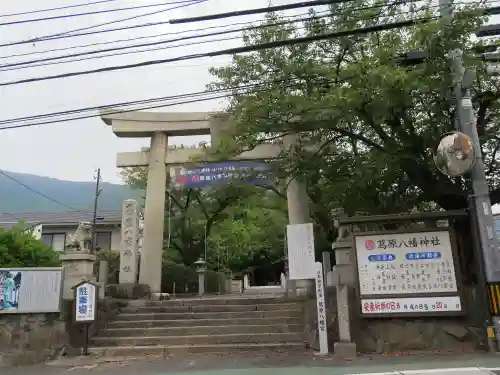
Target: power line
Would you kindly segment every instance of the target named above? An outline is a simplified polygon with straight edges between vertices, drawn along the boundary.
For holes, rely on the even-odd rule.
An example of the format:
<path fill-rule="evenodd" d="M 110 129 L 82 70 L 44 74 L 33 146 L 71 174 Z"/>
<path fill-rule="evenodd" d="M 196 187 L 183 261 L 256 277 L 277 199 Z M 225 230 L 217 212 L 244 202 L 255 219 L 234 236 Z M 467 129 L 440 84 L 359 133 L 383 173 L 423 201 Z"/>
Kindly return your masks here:
<path fill-rule="evenodd" d="M 274 85 L 278 84 L 283 87 L 300 86 L 304 83 L 295 83 L 290 81 L 302 78 L 298 77 L 292 79 L 279 79 L 256 84 L 251 84 L 210 91 L 205 91 L 195 92 L 170 96 L 153 98 L 135 101 L 110 104 L 102 106 L 97 106 L 57 112 L 45 114 L 17 118 L 0 121 L 0 125 L 31 120 L 43 119 L 65 115 L 82 113 L 111 108 L 106 114 L 114 114 L 125 113 L 140 110 L 150 109 L 209 100 L 222 98 L 233 95 L 235 90 L 247 89 L 246 94 L 251 93 L 269 91 L 269 85 Z M 101 114 L 92 114 L 79 117 L 67 118 L 52 120 L 44 122 L 40 122 L 1 127 L 0 130 L 19 128 L 82 119 L 97 117 Z M 158 105 L 128 109 L 115 109 L 118 107 L 143 104 L 149 104 L 163 102 L 170 100 L 192 98 L 197 98 L 205 96 L 205 98 L 173 103 L 163 103 Z M 329 81 L 321 78 L 317 83 L 328 83 Z M 222 95 L 214 96 L 213 95 L 222 93 Z M 247 91 L 251 89 L 257 89 L 253 91 Z M 348 79 L 343 79 L 342 82 Z"/>
<path fill-rule="evenodd" d="M 14 42 L 0 44 L 0 47 L 12 46 L 21 44 L 34 43 L 47 40 L 57 39 L 62 36 L 68 37 L 72 37 L 71 33 L 78 31 L 81 31 L 107 25 L 123 22 L 133 19 L 144 17 L 151 15 L 157 14 L 168 11 L 202 3 L 209 0 L 194 0 L 187 4 L 180 5 L 172 7 L 158 11 L 146 13 L 118 20 L 112 21 L 83 28 L 75 29 L 60 33 L 52 34 L 30 39 Z"/>
<path fill-rule="evenodd" d="M 158 45 L 180 41 L 195 39 L 242 32 L 258 29 L 278 26 L 313 20 L 321 19 L 330 16 L 328 15 L 319 16 L 311 17 L 288 21 L 285 21 L 272 24 L 257 25 L 231 30 L 225 30 L 216 32 L 186 36 L 160 41 L 130 45 L 126 46 L 116 47 L 98 50 L 58 56 L 41 59 L 31 60 L 20 62 L 0 65 L 0 68 L 5 68 L 10 67 L 27 65 L 42 62 L 51 61 L 73 57 L 84 56 L 108 52 L 118 51 L 133 48 L 144 47 Z M 239 36 L 235 37 L 239 39 Z"/>
<path fill-rule="evenodd" d="M 102 56 L 94 56 L 77 59 L 66 60 L 62 61 L 49 62 L 31 65 L 16 67 L 9 68 L 3 69 L 4 66 L 0 66 L 0 71 L 8 71 L 26 69 L 44 66 L 49 66 L 63 64 L 67 63 L 84 61 L 125 55 L 148 52 L 171 49 L 188 46 L 198 45 L 202 44 L 233 40 L 240 39 L 240 36 L 235 36 L 233 37 L 228 37 L 195 42 L 185 43 L 176 45 L 153 48 L 141 50 L 125 52 L 111 54 L 107 54 Z"/>
<path fill-rule="evenodd" d="M 30 65 L 25 68 L 43 66 L 54 64 L 35 64 L 39 62 L 52 61 L 66 58 L 83 56 L 126 49 L 156 45 L 179 41 L 199 38 L 247 31 L 290 24 L 321 19 L 326 18 L 331 16 L 330 12 L 326 10 L 326 14 L 304 18 L 296 18 L 303 15 L 310 15 L 307 13 L 291 17 L 298 19 L 278 22 L 271 24 L 267 24 L 255 25 L 250 22 L 251 26 L 237 29 L 227 30 L 203 34 L 190 35 L 172 39 L 161 41 L 138 44 L 84 52 L 41 59 L 0 65 L 1 68 Z M 379 4 L 375 5 L 348 9 L 346 12 L 350 12 L 373 9 L 382 9 L 388 7 L 386 4 Z M 65 61 L 59 63 L 55 63 L 55 65 L 62 63 L 83 61 L 98 58 L 129 54 L 128 53 L 112 54 L 98 57 Z M 164 48 L 156 48 L 136 51 L 131 53 L 138 53 L 166 49 Z M 399 5 L 408 1 L 400 1 L 390 4 L 390 6 Z M 360 18 L 357 20 L 367 20 L 376 18 L 377 15 L 367 18 Z M 17 69 L 2 69 L 2 71 L 15 70 Z M 414 12 L 403 12 L 406 14 Z M 231 40 L 235 38 L 229 38 L 226 40 Z M 220 41 L 225 39 L 214 40 Z M 207 43 L 202 42 L 196 44 Z M 199 31 L 204 30 L 199 28 Z M 435 8 L 435 6 L 429 8 Z M 248 24 L 248 22 L 242 24 Z"/>
<path fill-rule="evenodd" d="M 17 84 L 35 82 L 76 76 L 92 74 L 147 66 L 206 57 L 212 57 L 224 55 L 230 55 L 286 46 L 305 43 L 333 38 L 337 38 L 346 36 L 363 34 L 380 31 L 406 27 L 428 22 L 437 18 L 435 17 L 428 17 L 426 18 L 420 18 L 379 25 L 370 26 L 362 28 L 334 32 L 284 40 L 275 41 L 253 45 L 220 50 L 206 53 L 188 55 L 172 58 L 146 61 L 127 65 L 114 66 L 82 71 L 65 73 L 56 75 L 32 78 L 0 83 L 0 86 L 7 86 Z"/>
<path fill-rule="evenodd" d="M 161 21 L 159 22 L 155 22 L 108 29 L 74 34 L 66 35 L 66 33 L 62 33 L 43 36 L 35 39 L 31 39 L 20 41 L 16 41 L 3 44 L 0 44 L 1 47 L 11 46 L 60 39 L 78 37 L 82 36 L 127 30 L 139 28 L 169 24 L 170 21 Z M 409 2 L 417 2 L 423 0 L 398 0 L 388 4 L 377 4 L 370 6 L 348 9 L 345 11 L 355 11 L 367 9 L 386 7 L 397 5 L 405 4 Z M 188 30 L 177 32 L 162 34 L 158 35 L 175 35 L 188 32 L 194 32 L 203 31 L 216 28 L 220 28 L 222 26 L 212 26 L 203 28 Z M 252 23 L 253 22 L 241 22 L 237 23 L 231 23 L 231 25 L 225 25 L 222 27 L 240 25 Z M 84 47 L 102 44 L 108 44 L 112 42 L 101 42 L 77 47 Z M 310 13 L 306 13 L 302 15 L 307 15 Z M 296 17 L 294 16 L 285 16 L 288 17 Z M 55 51 L 64 49 L 56 49 Z M 127 41 L 126 39 L 121 41 Z M 37 52 L 33 52 L 34 55 Z M 0 57 L 1 58 L 7 58 L 5 57 Z M 17 55 L 12 55 L 13 57 Z M 347 0 L 352 1 L 354 0 Z"/>
<path fill-rule="evenodd" d="M 22 182 L 6 173 L 5 172 L 0 170 L 0 174 L 13 181 L 31 191 L 55 203 L 59 205 L 69 209 L 73 211 L 79 212 L 78 210 L 55 199 L 31 187 Z"/>
<path fill-rule="evenodd" d="M 215 99 L 225 97 L 231 94 L 232 91 L 242 89 L 258 88 L 267 84 L 277 84 L 289 81 L 282 79 L 258 84 L 242 85 L 242 86 L 210 91 L 203 91 L 148 99 L 129 102 L 111 104 L 103 106 L 90 107 L 67 111 L 56 112 L 47 114 L 31 116 L 0 121 L 0 125 L 19 122 L 21 121 L 41 119 L 71 114 L 75 114 L 116 107 L 163 102 L 169 100 L 190 98 L 194 98 L 202 96 L 210 96 L 199 101 L 212 100 L 213 98 L 209 95 L 212 95 L 224 92 L 229 92 L 221 96 L 216 96 Z M 106 113 L 111 114 L 125 113 L 145 109 L 158 108 L 164 106 L 169 106 L 179 104 L 166 104 L 164 103 L 156 107 L 150 107 L 119 110 L 114 109 Z M 47 123 L 51 123 L 96 117 L 100 116 L 100 114 L 93 114 L 91 115 L 86 115 L 83 117 L 67 118 L 59 120 L 52 120 Z M 24 124 L 5 127 L 0 127 L 0 130 L 27 127 L 46 123 L 33 123 L 31 124 Z"/>
<path fill-rule="evenodd" d="M 207 27 L 175 32 L 171 32 L 145 36 L 123 39 L 114 40 L 103 42 L 94 43 L 47 50 L 4 56 L 0 56 L 0 59 L 33 55 L 79 48 L 92 47 L 100 45 L 104 45 L 122 42 L 125 42 L 164 36 L 176 35 L 193 32 L 198 32 L 215 29 L 219 29 L 230 26 L 250 25 L 255 23 L 251 21 L 244 22 L 232 23 L 231 25 L 217 26 L 211 26 Z M 127 30 L 130 28 L 155 26 L 162 24 L 168 24 L 168 20 L 164 22 L 152 23 L 148 23 L 140 25 L 134 25 L 127 28 L 109 29 L 92 32 L 92 34 L 96 33 Z M 284 16 L 282 18 L 296 18 L 311 15 L 307 12 L 296 15 Z M 319 15 L 325 12 L 329 14 L 329 11 L 323 11 L 316 14 Z M 74 34 L 71 36 L 79 36 L 78 34 Z"/>
<path fill-rule="evenodd" d="M 98 14 L 116 12 L 132 10 L 146 8 L 177 4 L 182 3 L 192 2 L 194 0 L 181 0 L 177 1 L 152 4 L 142 5 L 120 8 L 102 10 L 86 12 L 69 14 L 38 18 L 34 18 L 30 19 L 13 21 L 8 22 L 0 23 L 0 26 L 4 26 L 20 24 L 29 23 L 40 22 L 44 21 L 60 19 L 77 17 Z"/>
<path fill-rule="evenodd" d="M 203 37 L 220 35 L 278 26 L 321 19 L 330 17 L 330 13 L 325 15 L 317 16 L 269 24 L 255 25 L 240 29 L 228 30 L 205 34 L 192 35 L 168 40 L 119 47 L 101 50 L 85 52 L 42 59 L 27 61 L 23 62 L 0 65 L 0 71 L 7 71 L 25 69 L 43 66 L 56 65 L 74 62 L 84 61 L 131 54 L 156 51 L 194 45 L 239 39 L 239 36 L 227 38 L 215 39 L 205 41 L 188 43 L 170 46 L 133 51 L 129 52 L 108 54 L 101 56 L 86 57 L 86 58 L 58 61 L 38 64 L 38 62 L 51 61 L 72 57 L 83 56 L 105 52 L 147 46 L 163 44 L 178 41 L 201 38 Z M 387 5 L 375 5 L 373 6 L 349 9 L 349 11 L 372 9 L 385 7 Z M 365 21 L 377 18 L 377 15 L 367 18 L 357 18 L 353 20 Z M 404 14 L 412 13 L 414 12 L 404 12 L 400 14 Z M 434 5 L 432 8 L 438 7 Z M 14 67 L 9 69 L 4 68 Z M 395 5 L 396 3 L 390 4 Z"/>
<path fill-rule="evenodd" d="M 82 4 L 72 5 L 53 8 L 23 12 L 18 13 L 6 14 L 0 15 L 0 18 L 4 18 L 16 16 L 26 15 L 47 12 L 51 11 L 62 10 L 72 8 L 89 6 L 99 4 L 113 2 L 118 0 L 100 0 L 98 1 L 89 2 Z"/>
<path fill-rule="evenodd" d="M 147 23 L 107 29 L 67 35 L 51 35 L 40 37 L 43 39 L 31 39 L 22 41 L 18 41 L 0 44 L 0 47 L 12 46 L 17 45 L 61 39 L 77 37 L 98 34 L 121 31 L 125 31 L 137 28 L 142 28 L 161 25 L 169 24 L 168 19 L 167 21 L 153 22 Z M 176 35 L 191 32 L 197 32 L 224 27 L 249 24 L 254 23 L 251 21 L 247 22 L 231 23 L 231 25 L 213 26 L 188 30 L 155 35 L 157 36 Z M 113 43 L 114 41 L 78 46 L 74 47 L 75 48 L 85 47 L 103 44 Z M 119 40 L 115 42 L 134 40 L 148 37 L 138 37 L 123 40 Z M 50 50 L 45 52 L 69 49 L 73 47 L 67 47 L 69 48 Z M 0 58 L 15 57 L 16 55 L 1 57 Z M 283 16 L 286 17 L 296 17 L 295 15 L 293 16 Z M 306 13 L 302 15 L 307 15 L 310 13 Z M 379 5 L 384 7 L 385 5 Z M 21 54 L 16 56 L 22 56 Z"/>
<path fill-rule="evenodd" d="M 107 22 L 86 27 L 82 28 L 75 29 L 60 33 L 53 34 L 48 37 L 57 36 L 70 34 L 74 32 L 83 31 L 95 28 L 112 24 L 119 23 L 127 21 L 152 15 L 159 14 L 164 12 L 202 3 L 209 0 L 193 0 L 187 4 L 183 4 L 152 12 L 144 13 L 137 15 L 117 20 Z M 44 37 L 38 39 L 44 39 Z"/>
<path fill-rule="evenodd" d="M 296 3 L 265 7 L 266 8 L 257 8 L 246 10 L 229 12 L 189 18 L 175 19 L 169 21 L 170 24 L 176 24 L 196 22 L 226 18 L 240 16 L 258 14 L 282 11 L 302 8 L 343 3 L 354 1 L 355 0 L 315 0 L 311 1 L 308 1 Z"/>

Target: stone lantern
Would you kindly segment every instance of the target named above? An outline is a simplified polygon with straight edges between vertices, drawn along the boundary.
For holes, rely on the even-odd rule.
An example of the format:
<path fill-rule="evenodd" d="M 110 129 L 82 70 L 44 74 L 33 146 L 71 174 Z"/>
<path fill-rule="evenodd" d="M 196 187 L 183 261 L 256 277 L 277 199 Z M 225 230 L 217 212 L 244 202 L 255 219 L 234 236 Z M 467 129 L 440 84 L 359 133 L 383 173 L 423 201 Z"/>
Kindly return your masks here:
<path fill-rule="evenodd" d="M 206 263 L 201 257 L 194 263 L 196 266 L 196 271 L 198 275 L 198 294 L 199 296 L 203 296 L 205 292 L 205 275 L 207 270 L 206 267 Z"/>

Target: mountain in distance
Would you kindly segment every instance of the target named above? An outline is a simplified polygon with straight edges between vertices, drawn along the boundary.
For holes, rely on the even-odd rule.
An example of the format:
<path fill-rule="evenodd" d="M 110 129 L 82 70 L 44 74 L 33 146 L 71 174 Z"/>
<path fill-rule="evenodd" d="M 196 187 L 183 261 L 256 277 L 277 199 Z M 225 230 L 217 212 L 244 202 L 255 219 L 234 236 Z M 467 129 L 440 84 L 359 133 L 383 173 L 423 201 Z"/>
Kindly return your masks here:
<path fill-rule="evenodd" d="M 95 192 L 95 181 L 85 182 L 78 182 L 62 180 L 29 174 L 6 171 L 1 171 L 20 182 L 19 184 L 0 173 L 0 212 L 7 213 L 36 212 L 58 212 L 71 211 L 70 207 L 80 211 L 93 212 Z M 100 186 L 102 190 L 98 202 L 98 211 L 116 211 L 121 210 L 123 201 L 127 199 L 135 199 L 142 203 L 143 191 L 131 189 L 128 185 L 113 184 L 101 182 Z M 67 207 L 50 200 L 47 196 L 67 206 Z"/>

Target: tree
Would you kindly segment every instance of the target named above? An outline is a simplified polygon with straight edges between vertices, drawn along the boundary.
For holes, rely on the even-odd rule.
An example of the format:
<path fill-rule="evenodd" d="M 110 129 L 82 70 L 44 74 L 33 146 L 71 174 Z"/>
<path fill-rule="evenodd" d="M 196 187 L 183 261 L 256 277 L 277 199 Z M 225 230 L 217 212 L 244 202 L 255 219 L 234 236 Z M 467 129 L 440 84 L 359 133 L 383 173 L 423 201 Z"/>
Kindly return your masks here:
<path fill-rule="evenodd" d="M 25 230 L 22 223 L 7 230 L 0 226 L 0 267 L 8 268 L 21 267 L 49 267 L 60 266 L 59 257 L 58 253 L 51 248 L 45 245 L 42 241 L 35 239 L 30 231 Z"/>
<path fill-rule="evenodd" d="M 374 214 L 409 211 L 429 207 L 448 209 L 462 209 L 467 207 L 467 192 L 464 178 L 450 178 L 440 174 L 434 167 L 430 150 L 435 146 L 442 134 L 454 130 L 454 102 L 447 51 L 455 47 L 470 51 L 478 42 L 471 41 L 470 35 L 485 21 L 477 4 L 461 8 L 447 27 L 435 20 L 404 28 L 330 38 L 326 40 L 261 50 L 243 55 L 235 55 L 228 66 L 211 70 L 217 79 L 209 89 L 230 89 L 234 93 L 228 109 L 237 125 L 237 138 L 242 148 L 252 148 L 266 139 L 289 133 L 301 132 L 301 142 L 320 145 L 320 150 L 312 154 L 303 150 L 287 156 L 288 162 L 284 167 L 291 173 L 303 175 L 308 183 L 308 192 L 314 206 L 314 218 L 333 242 L 331 210 L 341 207 L 351 214 L 359 210 Z M 248 45 L 354 29 L 429 16 L 429 9 L 404 6 L 397 2 L 386 6 L 386 1 L 357 0 L 330 5 L 326 16 L 320 16 L 321 12 L 310 11 L 312 19 L 296 24 L 282 24 L 283 19 L 277 14 L 269 14 L 263 24 L 269 27 L 255 29 L 245 34 L 242 41 Z M 477 113 L 477 125 L 485 156 L 492 203 L 500 203 L 500 177 L 498 167 L 498 152 L 500 148 L 498 99 L 500 94 L 495 81 L 478 68 L 477 82 L 474 88 L 473 103 Z M 423 63 L 416 66 L 405 66 L 399 56 L 415 49 L 428 55 Z M 481 68 L 478 60 L 466 58 L 466 66 Z M 237 89 L 243 85 L 257 85 L 256 89 Z"/>
<path fill-rule="evenodd" d="M 385 193 L 373 202 L 378 207 L 392 198 L 400 207 L 402 194 L 414 206 L 422 202 L 434 201 L 446 209 L 466 207 L 466 194 L 462 179 L 453 179 L 440 175 L 433 166 L 430 150 L 444 132 L 454 130 L 454 101 L 450 88 L 449 62 L 445 53 L 453 47 L 469 50 L 474 46 L 468 37 L 483 21 L 476 10 L 469 7 L 462 10 L 448 27 L 444 28 L 436 21 L 401 29 L 330 39 L 323 41 L 262 50 L 243 56 L 234 56 L 231 65 L 211 71 L 218 79 L 210 88 L 233 88 L 234 95 L 229 109 L 238 125 L 240 141 L 247 147 L 254 147 L 263 135 L 303 131 L 303 142 L 313 142 L 324 146 L 314 157 L 316 163 L 305 163 L 308 155 L 301 153 L 302 171 L 306 173 L 321 160 L 321 169 L 313 168 L 327 184 L 333 184 L 345 192 L 356 189 L 364 203 L 380 192 Z M 244 42 L 248 45 L 302 36 L 309 36 L 397 21 L 407 18 L 408 11 L 398 4 L 366 10 L 369 1 L 354 1 L 330 6 L 329 17 L 304 22 L 301 29 L 292 25 L 283 25 L 257 29 L 245 35 Z M 488 175 L 494 203 L 500 202 L 496 152 L 500 145 L 497 135 L 498 91 L 494 82 L 479 71 L 474 100 L 478 115 L 478 126 L 488 164 Z M 397 65 L 397 56 L 411 50 L 425 51 L 428 57 L 423 65 L 413 68 Z M 259 89 L 244 93 L 234 88 L 242 84 L 259 84 Z M 279 15 L 271 14 L 264 23 L 271 25 L 280 21 Z M 414 10 L 415 17 L 429 15 L 425 10 Z M 475 60 L 467 60 L 469 66 L 477 64 Z M 335 181 L 339 174 L 343 181 Z M 377 194 L 366 194 L 371 190 Z"/>
<path fill-rule="evenodd" d="M 285 211 L 260 207 L 256 207 L 250 200 L 228 210 L 229 217 L 216 224 L 213 233 L 209 238 L 208 247 L 208 258 L 211 263 L 221 269 L 229 269 L 236 273 L 248 272 L 256 268 L 271 266 L 284 261 L 284 232 L 287 220 Z"/>
<path fill-rule="evenodd" d="M 200 256 L 204 257 L 207 239 L 211 237 L 214 229 L 223 230 L 224 226 L 218 225 L 222 223 L 230 223 L 242 205 L 254 204 L 254 207 L 281 208 L 274 202 L 270 202 L 268 190 L 257 187 L 237 183 L 205 189 L 183 189 L 171 188 L 167 182 L 166 196 L 164 241 L 166 250 L 165 258 L 170 261 L 181 262 L 187 265 L 193 264 Z M 127 183 L 135 187 L 145 189 L 147 180 L 146 169 L 140 168 L 128 168 L 122 173 Z M 231 241 L 235 234 L 224 231 L 226 240 Z M 268 226 L 263 226 L 262 231 L 271 230 Z"/>

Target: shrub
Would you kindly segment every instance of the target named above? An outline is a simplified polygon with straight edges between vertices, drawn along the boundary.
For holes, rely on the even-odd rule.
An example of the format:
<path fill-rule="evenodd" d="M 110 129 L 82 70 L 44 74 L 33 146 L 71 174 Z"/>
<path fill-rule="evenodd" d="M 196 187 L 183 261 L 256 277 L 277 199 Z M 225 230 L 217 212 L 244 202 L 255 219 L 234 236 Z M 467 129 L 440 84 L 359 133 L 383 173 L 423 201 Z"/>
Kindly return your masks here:
<path fill-rule="evenodd" d="M 60 266 L 59 253 L 43 243 L 42 241 L 34 238 L 29 230 L 25 230 L 23 224 L 19 224 L 7 230 L 0 226 L 0 267 L 6 268 L 25 267 L 56 267 Z"/>
<path fill-rule="evenodd" d="M 174 283 L 175 281 L 175 293 L 186 293 L 186 285 L 189 292 L 194 293 L 198 291 L 198 276 L 194 267 L 189 267 L 183 264 L 179 264 L 167 261 L 164 261 L 162 271 L 162 292 L 172 293 Z M 223 292 L 225 291 L 225 275 L 211 270 L 207 270 L 206 276 L 206 287 L 205 291 L 208 293 Z"/>
<path fill-rule="evenodd" d="M 119 251 L 105 250 L 101 250 L 96 253 L 97 258 L 94 267 L 94 274 L 96 275 L 98 274 L 99 266 L 100 261 L 108 261 L 108 273 L 107 284 L 118 284 L 119 280 L 120 259 L 120 255 Z"/>

